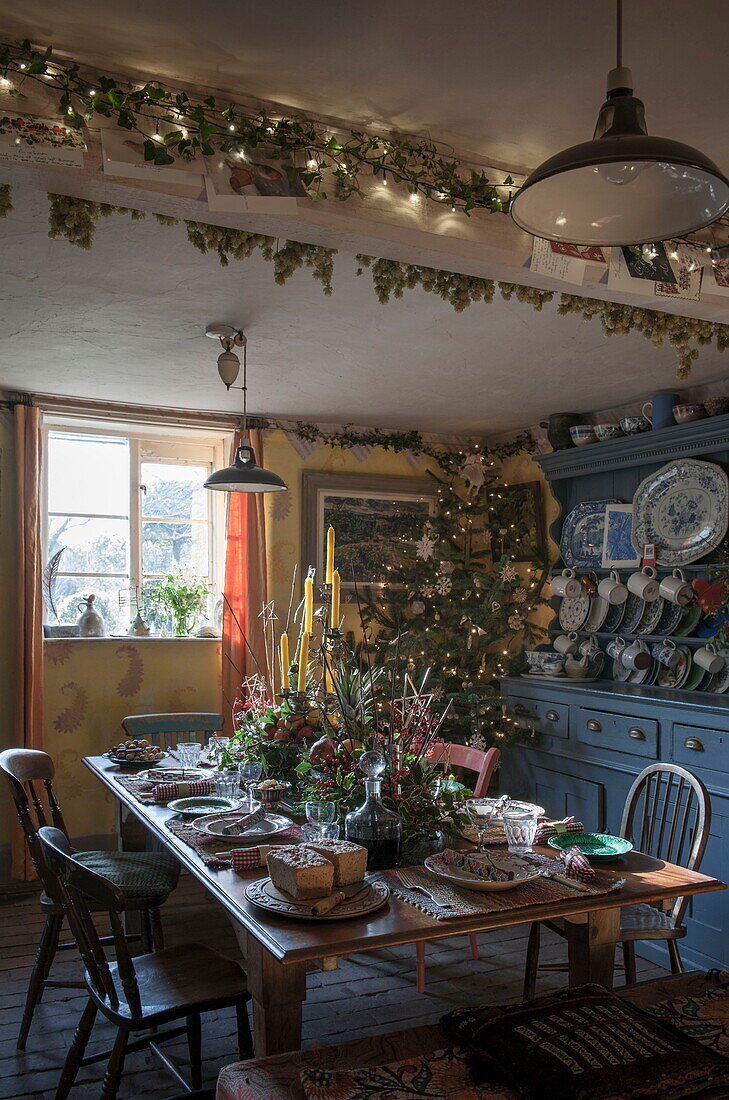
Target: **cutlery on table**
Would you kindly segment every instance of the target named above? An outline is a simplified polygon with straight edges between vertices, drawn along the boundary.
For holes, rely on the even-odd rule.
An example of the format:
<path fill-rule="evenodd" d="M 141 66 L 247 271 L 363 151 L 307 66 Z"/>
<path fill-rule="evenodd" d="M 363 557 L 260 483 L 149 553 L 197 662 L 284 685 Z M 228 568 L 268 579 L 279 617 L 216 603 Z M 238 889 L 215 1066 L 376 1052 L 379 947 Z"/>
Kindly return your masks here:
<path fill-rule="evenodd" d="M 431 888 L 425 885 L 407 872 L 400 870 L 394 872 L 401 883 L 406 888 L 420 891 L 430 898 L 430 900 L 442 908 L 452 909 L 453 905 L 451 901 L 447 899 L 445 895 L 438 891 L 437 887 Z"/>

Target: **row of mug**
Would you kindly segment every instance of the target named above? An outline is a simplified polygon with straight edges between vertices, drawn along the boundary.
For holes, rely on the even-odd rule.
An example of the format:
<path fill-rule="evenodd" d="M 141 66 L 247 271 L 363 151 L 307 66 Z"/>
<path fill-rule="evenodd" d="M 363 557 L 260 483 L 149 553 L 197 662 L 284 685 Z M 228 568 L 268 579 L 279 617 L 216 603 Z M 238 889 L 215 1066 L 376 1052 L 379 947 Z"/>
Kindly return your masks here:
<path fill-rule="evenodd" d="M 614 570 L 600 581 L 597 587 L 597 595 L 612 605 L 622 605 L 631 593 L 647 602 L 652 602 L 660 597 L 685 608 L 694 598 L 694 591 L 691 583 L 681 569 L 675 568 L 671 575 L 658 580 L 656 569 L 651 566 L 646 566 L 630 575 L 626 585 L 622 582 L 618 573 Z M 579 578 L 574 569 L 567 568 L 551 579 L 551 591 L 553 596 L 572 598 L 594 594 L 590 590 L 592 586 L 586 577 Z"/>
<path fill-rule="evenodd" d="M 632 671 L 640 671 L 649 667 L 652 658 L 668 668 L 674 668 L 680 659 L 680 653 L 674 641 L 669 639 L 654 643 L 650 648 L 640 638 L 628 643 L 622 636 L 618 635 L 606 647 L 607 654 Z M 571 633 L 557 636 L 553 642 L 557 662 L 562 661 L 578 653 L 583 657 L 593 658 L 602 651 L 596 638 L 591 636 L 581 642 L 575 631 Z M 699 667 L 713 675 L 721 671 L 726 661 L 713 643 L 707 643 L 694 651 L 693 660 Z"/>

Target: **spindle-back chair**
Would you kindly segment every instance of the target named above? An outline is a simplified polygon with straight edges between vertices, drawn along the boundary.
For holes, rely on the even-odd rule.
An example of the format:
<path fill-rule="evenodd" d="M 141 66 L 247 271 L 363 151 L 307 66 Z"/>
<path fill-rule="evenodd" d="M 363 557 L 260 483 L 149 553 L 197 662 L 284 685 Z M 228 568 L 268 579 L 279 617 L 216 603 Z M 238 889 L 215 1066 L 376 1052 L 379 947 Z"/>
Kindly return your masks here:
<path fill-rule="evenodd" d="M 219 733 L 223 730 L 224 720 L 223 715 L 209 712 L 180 712 L 126 716 L 122 721 L 122 728 L 128 738 L 144 738 L 165 749 L 172 748 L 177 741 L 202 739 L 203 747 L 209 735 Z"/>

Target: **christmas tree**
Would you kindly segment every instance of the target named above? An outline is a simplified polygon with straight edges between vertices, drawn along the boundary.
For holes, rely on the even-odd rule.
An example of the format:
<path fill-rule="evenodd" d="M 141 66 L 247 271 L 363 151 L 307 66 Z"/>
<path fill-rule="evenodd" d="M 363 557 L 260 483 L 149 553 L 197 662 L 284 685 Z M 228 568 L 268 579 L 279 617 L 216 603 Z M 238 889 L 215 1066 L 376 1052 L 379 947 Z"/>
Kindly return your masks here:
<path fill-rule="evenodd" d="M 548 574 L 548 562 L 538 558 L 534 512 L 527 507 L 527 491 L 505 486 L 500 454 L 482 450 L 476 445 L 470 453 L 460 451 L 439 453 L 437 468 L 431 473 L 438 485 L 437 511 L 423 525 L 399 537 L 399 550 L 385 586 L 366 605 L 365 614 L 382 661 L 395 644 L 407 668 L 432 667 L 430 686 L 438 699 L 452 703 L 448 724 L 448 739 L 485 746 L 524 735 L 524 731 L 510 720 L 501 706 L 499 678 L 520 667 L 520 652 L 544 635 L 533 619 L 536 608 L 545 602 L 541 594 Z"/>

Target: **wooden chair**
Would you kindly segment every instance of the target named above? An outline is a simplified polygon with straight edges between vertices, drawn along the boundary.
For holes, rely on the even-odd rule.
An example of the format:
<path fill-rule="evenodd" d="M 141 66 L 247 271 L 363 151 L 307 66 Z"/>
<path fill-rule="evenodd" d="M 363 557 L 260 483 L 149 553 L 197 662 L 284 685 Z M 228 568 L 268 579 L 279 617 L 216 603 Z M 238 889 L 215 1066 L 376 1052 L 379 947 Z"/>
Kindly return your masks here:
<path fill-rule="evenodd" d="M 638 776 L 627 794 L 619 832 L 634 843 L 636 849 L 653 857 L 698 871 L 704 854 L 710 830 L 711 818 L 710 796 L 702 781 L 680 766 L 664 763 L 648 765 Z M 686 935 L 686 927 L 683 921 L 689 899 L 678 897 L 661 908 L 645 904 L 624 907 L 621 911 L 620 940 L 622 944 L 626 984 L 636 982 L 635 944 L 637 940 L 666 940 L 672 974 L 684 972 L 677 941 Z M 571 927 L 568 921 L 545 921 L 532 924 L 528 943 L 524 987 L 524 1000 L 534 998 L 539 956 L 541 923 L 565 938 L 569 938 Z"/>
<path fill-rule="evenodd" d="M 29 853 L 42 887 L 40 903 L 45 919 L 29 983 L 17 1044 L 19 1049 L 24 1049 L 35 1009 L 41 999 L 44 988 L 49 986 L 78 987 L 79 983 L 51 979 L 49 975 L 57 950 L 77 947 L 76 942 L 58 943 L 66 911 L 56 878 L 48 872 L 38 837 L 38 829 L 50 823 L 66 835 L 64 819 L 53 788 L 55 769 L 51 756 L 39 750 L 10 749 L 0 753 L 0 769 L 9 786 Z M 127 909 L 140 912 L 143 943 L 148 950 L 153 942 L 161 946 L 163 939 L 159 908 L 177 884 L 179 864 L 167 855 L 113 852 L 85 852 L 76 854 L 78 859 L 108 875 L 125 895 Z"/>
<path fill-rule="evenodd" d="M 248 1018 L 246 977 L 240 965 L 202 944 L 189 944 L 132 958 L 119 916 L 126 909 L 126 899 L 111 881 L 78 862 L 63 831 L 44 825 L 38 833 L 45 863 L 58 880 L 69 919 L 83 957 L 88 1000 L 69 1049 L 56 1092 L 56 1100 L 65 1100 L 81 1066 L 109 1058 L 100 1096 L 105 1100 L 116 1098 L 127 1052 L 148 1048 L 156 1052 L 176 1080 L 189 1091 L 202 1089 L 201 1013 L 235 1006 L 237 1017 L 239 1058 L 253 1057 L 253 1045 Z M 85 1059 L 84 1054 L 98 1010 L 118 1029 L 112 1050 Z M 187 1033 L 191 1086 L 168 1056 L 158 1049 L 158 1042 Z M 110 916 L 115 962 L 108 962 L 91 914 L 89 898 Z M 184 1020 L 182 1026 L 159 1030 L 164 1025 Z M 131 1033 L 143 1031 L 148 1033 L 130 1042 Z"/>
<path fill-rule="evenodd" d="M 202 712 L 189 712 L 187 713 L 170 713 L 127 716 L 122 721 L 122 727 L 127 737 L 134 738 L 144 738 L 166 749 L 173 746 L 178 740 L 199 740 L 201 736 L 203 747 L 209 734 L 219 733 L 223 730 L 224 720 L 222 714 Z"/>
<path fill-rule="evenodd" d="M 473 797 L 485 797 L 492 777 L 500 758 L 500 750 L 494 747 L 484 751 L 468 746 L 443 742 L 435 742 L 428 753 L 429 759 L 474 772 L 478 774 L 473 789 Z M 417 977 L 417 991 L 425 994 L 425 958 L 426 940 L 416 943 Z M 471 933 L 469 939 L 472 959 L 478 960 L 479 956 L 477 934 Z"/>

